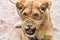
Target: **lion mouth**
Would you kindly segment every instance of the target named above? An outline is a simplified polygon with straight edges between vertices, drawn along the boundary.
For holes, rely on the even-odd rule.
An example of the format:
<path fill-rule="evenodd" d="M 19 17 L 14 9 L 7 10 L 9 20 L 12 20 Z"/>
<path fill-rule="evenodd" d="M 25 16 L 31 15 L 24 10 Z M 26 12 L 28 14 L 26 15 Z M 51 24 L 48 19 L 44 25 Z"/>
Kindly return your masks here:
<path fill-rule="evenodd" d="M 33 35 L 35 33 L 36 29 L 36 28 L 32 29 L 25 29 L 27 34 L 29 35 Z"/>

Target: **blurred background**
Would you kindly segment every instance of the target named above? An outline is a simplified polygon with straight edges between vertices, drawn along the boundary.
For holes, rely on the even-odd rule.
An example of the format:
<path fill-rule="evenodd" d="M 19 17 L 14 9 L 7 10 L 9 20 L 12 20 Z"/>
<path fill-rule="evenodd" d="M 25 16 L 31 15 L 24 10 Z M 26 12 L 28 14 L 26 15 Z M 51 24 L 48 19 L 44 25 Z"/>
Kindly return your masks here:
<path fill-rule="evenodd" d="M 14 27 L 14 23 L 15 24 L 19 21 L 19 17 L 16 10 L 16 6 L 13 4 L 8 0 L 0 0 L 0 40 L 20 40 L 19 34 L 18 30 L 19 32 L 19 29 L 17 29 Z M 59 31 L 55 31 L 55 40 L 60 40 L 60 0 L 51 0 L 52 2 L 52 6 L 50 12 L 51 19 L 52 21 L 53 27 L 57 29 Z M 16 2 L 16 0 L 12 0 L 15 2 Z"/>

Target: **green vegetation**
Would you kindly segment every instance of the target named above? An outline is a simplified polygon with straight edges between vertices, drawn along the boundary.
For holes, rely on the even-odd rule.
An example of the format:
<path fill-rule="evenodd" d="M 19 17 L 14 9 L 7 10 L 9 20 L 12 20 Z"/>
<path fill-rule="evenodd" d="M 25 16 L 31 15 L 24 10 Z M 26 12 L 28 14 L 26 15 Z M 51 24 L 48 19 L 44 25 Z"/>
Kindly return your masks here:
<path fill-rule="evenodd" d="M 44 32 L 42 35 L 42 40 L 46 40 L 47 36 L 46 32 L 45 34 Z"/>

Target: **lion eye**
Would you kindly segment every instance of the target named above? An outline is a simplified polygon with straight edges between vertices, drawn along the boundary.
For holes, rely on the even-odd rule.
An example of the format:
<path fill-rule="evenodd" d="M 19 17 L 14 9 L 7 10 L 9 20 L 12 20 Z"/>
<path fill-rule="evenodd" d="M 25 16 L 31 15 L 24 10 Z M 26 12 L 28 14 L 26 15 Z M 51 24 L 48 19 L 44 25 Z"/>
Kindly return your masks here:
<path fill-rule="evenodd" d="M 26 17 L 27 15 L 26 11 L 25 13 L 24 11 L 23 16 Z"/>
<path fill-rule="evenodd" d="M 40 14 L 36 13 L 34 14 L 33 15 L 33 19 L 38 20 L 39 20 L 39 15 Z"/>

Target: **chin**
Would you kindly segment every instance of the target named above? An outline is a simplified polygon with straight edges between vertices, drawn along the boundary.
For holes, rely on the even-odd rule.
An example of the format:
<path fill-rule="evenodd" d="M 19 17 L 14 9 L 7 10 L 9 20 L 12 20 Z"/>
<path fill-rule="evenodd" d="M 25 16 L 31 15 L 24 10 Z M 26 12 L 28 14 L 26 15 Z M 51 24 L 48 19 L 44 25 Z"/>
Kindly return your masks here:
<path fill-rule="evenodd" d="M 25 33 L 26 36 L 29 37 L 35 37 L 35 34 L 31 35 Z"/>

